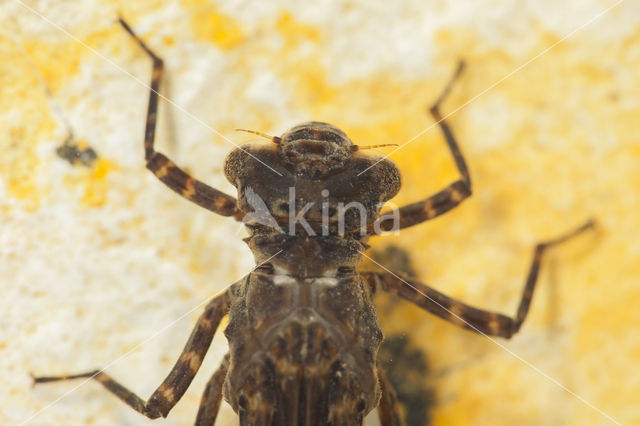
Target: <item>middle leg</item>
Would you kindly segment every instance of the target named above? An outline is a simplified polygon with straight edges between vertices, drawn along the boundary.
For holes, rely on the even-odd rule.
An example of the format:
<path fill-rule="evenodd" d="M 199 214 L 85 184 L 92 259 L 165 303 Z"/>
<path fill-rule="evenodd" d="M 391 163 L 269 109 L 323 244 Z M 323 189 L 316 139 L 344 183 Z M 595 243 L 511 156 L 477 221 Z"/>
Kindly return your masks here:
<path fill-rule="evenodd" d="M 527 279 L 515 317 L 505 315 L 476 308 L 445 295 L 430 287 L 416 280 L 402 277 L 394 273 L 362 272 L 361 276 L 371 285 L 373 293 L 379 288 L 385 291 L 394 292 L 402 298 L 439 317 L 466 329 L 490 336 L 500 336 L 508 339 L 519 330 L 527 316 L 535 287 L 544 253 L 550 248 L 559 244 L 593 227 L 595 222 L 589 221 L 581 226 L 557 238 L 536 245 Z"/>
<path fill-rule="evenodd" d="M 83 378 L 92 378 L 96 380 L 117 397 L 135 410 L 151 419 L 165 417 L 186 391 L 198 370 L 221 320 L 229 311 L 231 301 L 230 296 L 230 289 L 213 299 L 207 306 L 204 313 L 200 317 L 180 357 L 164 381 L 146 401 L 100 370 L 96 370 L 79 374 L 49 377 L 34 377 L 34 384 Z"/>

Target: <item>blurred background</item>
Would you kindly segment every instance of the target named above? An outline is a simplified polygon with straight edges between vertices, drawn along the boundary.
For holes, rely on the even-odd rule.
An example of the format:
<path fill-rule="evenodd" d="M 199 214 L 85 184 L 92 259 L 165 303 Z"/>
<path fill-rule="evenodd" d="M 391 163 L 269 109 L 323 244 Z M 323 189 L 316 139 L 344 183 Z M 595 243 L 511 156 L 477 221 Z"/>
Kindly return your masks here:
<path fill-rule="evenodd" d="M 252 137 L 232 130 L 241 127 L 278 135 L 303 120 L 323 120 L 343 128 L 356 144 L 408 143 L 391 156 L 403 173 L 403 188 L 393 202 L 400 206 L 434 193 L 458 177 L 442 136 L 425 109 L 435 100 L 461 58 L 468 66 L 443 108 L 465 154 L 474 184 L 474 197 L 437 220 L 370 241 L 376 261 L 413 275 L 439 290 L 475 306 L 508 314 L 515 313 L 534 245 L 595 217 L 600 227 L 551 252 L 545 262 L 530 314 L 521 331 L 503 347 L 391 298 L 379 298 L 380 323 L 389 340 L 381 354 L 399 387 L 412 425 L 577 425 L 640 424 L 640 337 L 636 331 L 640 322 L 640 214 L 640 3 L 634 0 L 530 1 L 303 1 L 46 1 L 4 0 L 0 5 L 0 357 L 0 423 L 4 425 L 136 425 L 153 424 L 93 383 L 71 382 L 32 387 L 30 376 L 75 373 L 101 367 L 145 399 L 161 382 L 179 355 L 204 302 L 251 270 L 253 263 L 241 225 L 203 210 L 172 193 L 144 168 L 142 141 L 151 65 L 149 59 L 116 23 L 119 12 L 167 64 L 162 92 L 173 104 L 162 102 L 157 147 L 194 175 L 229 194 L 235 194 L 222 172 L 225 153 Z M 218 333 L 204 364 L 186 395 L 166 419 L 152 421 L 156 425 L 192 424 L 204 385 L 226 351 L 224 335 Z M 230 407 L 224 403 L 217 425 L 238 424 Z"/>

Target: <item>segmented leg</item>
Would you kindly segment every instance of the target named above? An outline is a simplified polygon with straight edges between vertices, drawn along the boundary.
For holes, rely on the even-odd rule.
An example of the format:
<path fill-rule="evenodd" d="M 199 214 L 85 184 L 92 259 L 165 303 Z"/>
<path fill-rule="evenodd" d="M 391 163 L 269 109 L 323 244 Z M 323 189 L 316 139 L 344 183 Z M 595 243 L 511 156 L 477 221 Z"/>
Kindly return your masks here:
<path fill-rule="evenodd" d="M 440 113 L 440 106 L 449 93 L 454 84 L 464 67 L 464 62 L 461 61 L 451 79 L 435 103 L 430 109 L 430 113 L 438 123 L 445 137 L 447 144 L 462 178 L 456 181 L 437 193 L 424 200 L 404 206 L 399 209 L 399 229 L 412 226 L 434 218 L 454 208 L 471 195 L 471 181 L 468 169 L 457 142 L 450 128 Z M 391 220 L 385 220 L 380 223 L 382 230 L 389 231 L 394 224 Z"/>
<path fill-rule="evenodd" d="M 209 347 L 216 330 L 222 318 L 227 314 L 230 307 L 230 300 L 229 290 L 213 299 L 206 307 L 204 312 L 199 318 L 195 327 L 178 360 L 167 377 L 151 396 L 148 400 L 145 401 L 106 374 L 98 370 L 80 374 L 49 377 L 34 377 L 35 384 L 81 378 L 93 378 L 99 382 L 112 393 L 135 410 L 151 419 L 157 418 L 161 416 L 166 417 L 169 412 L 184 394 L 196 374 Z"/>
<path fill-rule="evenodd" d="M 159 94 L 158 91 L 164 68 L 163 60 L 147 47 L 145 43 L 136 35 L 128 24 L 122 18 L 118 21 L 124 28 L 138 43 L 153 61 L 153 67 L 145 131 L 145 138 L 144 142 L 146 166 L 157 177 L 170 188 L 185 198 L 209 210 L 224 216 L 232 216 L 237 220 L 241 220 L 242 214 L 237 208 L 237 203 L 235 198 L 211 187 L 200 181 L 195 179 L 179 168 L 176 164 L 163 154 L 155 151 L 154 146 Z"/>
<path fill-rule="evenodd" d="M 378 378 L 381 389 L 381 398 L 378 407 L 378 413 L 381 426 L 401 426 L 404 424 L 401 420 L 400 410 L 397 401 L 397 397 L 392 385 L 386 377 L 385 372 L 379 363 L 378 366 Z"/>
<path fill-rule="evenodd" d="M 200 406 L 195 423 L 195 426 L 213 426 L 219 411 L 220 405 L 222 398 L 223 385 L 225 380 L 229 365 L 229 354 L 226 354 L 221 364 L 208 382 L 201 400 Z"/>
<path fill-rule="evenodd" d="M 395 292 L 401 297 L 430 312 L 441 318 L 467 329 L 488 335 L 509 338 L 519 330 L 527 315 L 537 280 L 541 262 L 547 249 L 561 243 L 574 236 L 594 226 L 594 222 L 590 221 L 574 230 L 555 239 L 536 245 L 531 265 L 518 309 L 514 318 L 501 314 L 479 309 L 465 304 L 443 294 L 413 279 L 403 278 L 393 273 L 366 272 L 361 274 L 373 288 L 373 292 L 378 289 Z"/>

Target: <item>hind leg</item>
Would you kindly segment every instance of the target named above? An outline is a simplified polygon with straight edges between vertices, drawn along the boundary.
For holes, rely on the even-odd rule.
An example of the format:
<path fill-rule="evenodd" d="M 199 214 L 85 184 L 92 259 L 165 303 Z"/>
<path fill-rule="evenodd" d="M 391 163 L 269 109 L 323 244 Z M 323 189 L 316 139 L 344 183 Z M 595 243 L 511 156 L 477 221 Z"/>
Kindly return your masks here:
<path fill-rule="evenodd" d="M 200 406 L 195 423 L 195 426 L 213 426 L 219 411 L 222 395 L 222 391 L 229 365 L 229 354 L 226 354 L 221 364 L 208 382 L 201 400 Z"/>
<path fill-rule="evenodd" d="M 404 424 L 401 420 L 400 410 L 397 401 L 396 393 L 388 379 L 387 379 L 383 369 L 378 363 L 378 378 L 381 390 L 381 397 L 378 408 L 378 413 L 381 426 L 401 426 Z"/>

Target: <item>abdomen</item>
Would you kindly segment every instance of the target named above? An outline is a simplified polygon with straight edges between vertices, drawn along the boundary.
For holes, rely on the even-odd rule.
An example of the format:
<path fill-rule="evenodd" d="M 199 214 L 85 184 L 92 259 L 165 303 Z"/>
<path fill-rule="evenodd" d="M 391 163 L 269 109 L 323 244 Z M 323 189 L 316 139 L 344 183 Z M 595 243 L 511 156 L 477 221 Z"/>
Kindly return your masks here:
<path fill-rule="evenodd" d="M 377 405 L 379 394 L 375 364 L 375 358 L 382 335 L 378 327 L 374 308 L 362 281 L 357 274 L 342 278 L 316 278 L 296 279 L 286 275 L 273 275 L 257 273 L 251 275 L 235 299 L 231 309 L 229 325 L 225 332 L 230 344 L 230 365 L 225 384 L 225 397 L 240 416 L 240 425 L 350 425 L 361 424 L 364 416 Z"/>

